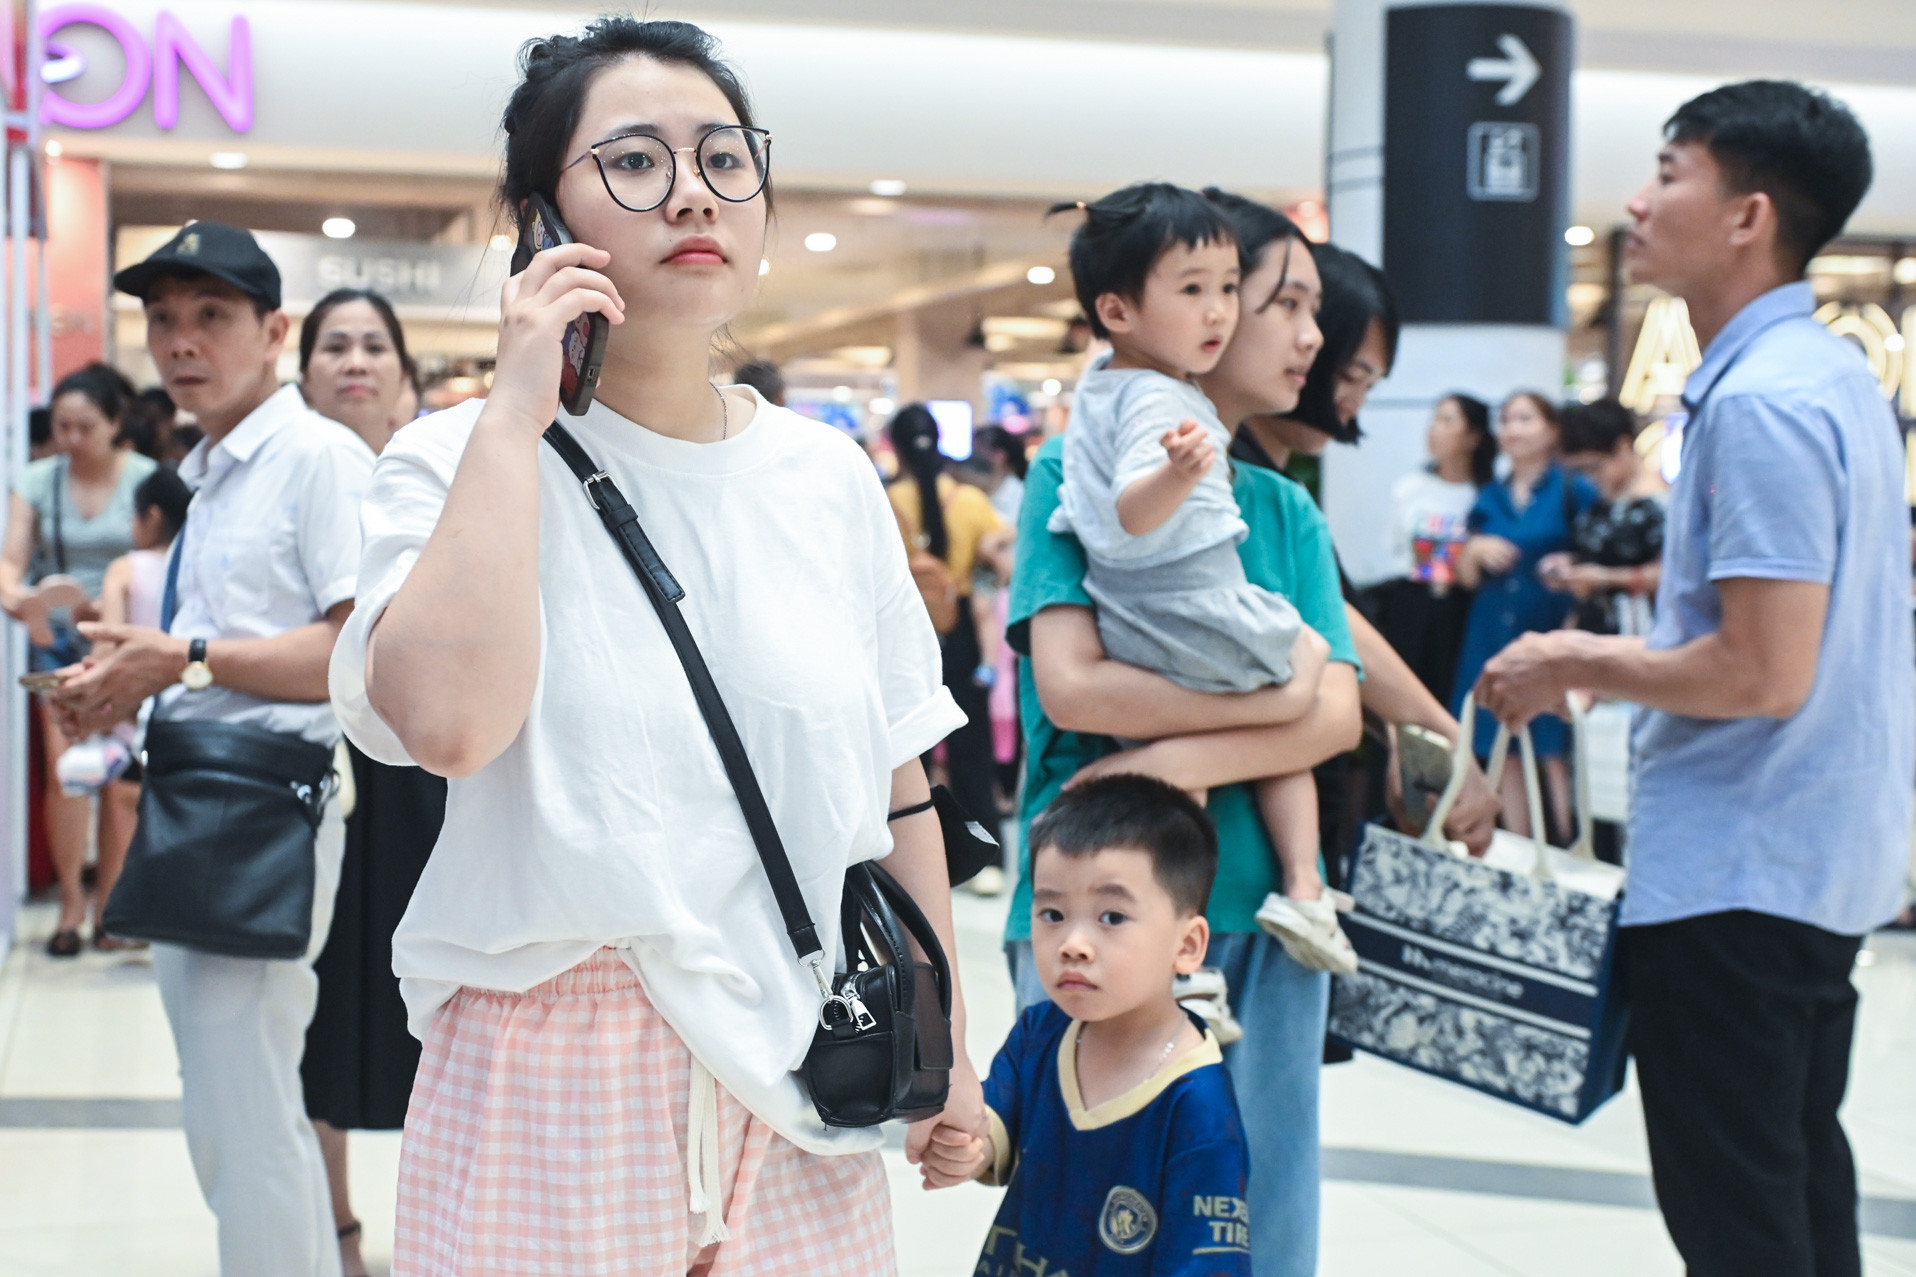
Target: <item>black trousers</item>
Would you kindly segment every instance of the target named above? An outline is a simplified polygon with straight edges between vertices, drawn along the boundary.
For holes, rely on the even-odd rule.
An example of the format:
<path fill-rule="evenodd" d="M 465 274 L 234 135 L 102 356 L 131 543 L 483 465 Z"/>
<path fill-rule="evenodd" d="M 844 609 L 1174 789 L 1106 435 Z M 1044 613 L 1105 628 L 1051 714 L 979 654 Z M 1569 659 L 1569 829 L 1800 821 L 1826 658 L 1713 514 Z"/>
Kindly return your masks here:
<path fill-rule="evenodd" d="M 1621 931 L 1621 952 L 1632 998 L 1631 1047 L 1636 1059 L 1656 1192 L 1667 1227 L 1691 1277 L 1860 1277 L 1858 1194 L 1852 1153 L 1837 1115 L 1847 1084 L 1857 1001 L 1850 974 L 1862 940 L 1765 914 L 1735 910 Z"/>
<path fill-rule="evenodd" d="M 966 717 L 968 721 L 946 738 L 946 769 L 951 793 L 968 815 L 995 831 L 997 823 L 997 804 L 994 792 L 995 766 L 989 712 L 989 693 L 973 680 L 981 659 L 981 649 L 969 596 L 960 598 L 957 627 L 942 640 L 943 682 Z"/>

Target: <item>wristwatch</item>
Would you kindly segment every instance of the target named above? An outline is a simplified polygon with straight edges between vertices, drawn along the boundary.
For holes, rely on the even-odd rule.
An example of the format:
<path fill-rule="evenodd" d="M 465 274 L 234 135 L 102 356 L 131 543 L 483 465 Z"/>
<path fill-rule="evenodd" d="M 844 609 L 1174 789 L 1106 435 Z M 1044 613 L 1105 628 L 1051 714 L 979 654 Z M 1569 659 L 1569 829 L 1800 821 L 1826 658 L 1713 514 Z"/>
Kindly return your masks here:
<path fill-rule="evenodd" d="M 207 644 L 206 639 L 196 638 L 190 641 L 187 663 L 179 680 L 189 691 L 198 692 L 210 688 L 214 682 L 214 676 L 206 662 Z"/>

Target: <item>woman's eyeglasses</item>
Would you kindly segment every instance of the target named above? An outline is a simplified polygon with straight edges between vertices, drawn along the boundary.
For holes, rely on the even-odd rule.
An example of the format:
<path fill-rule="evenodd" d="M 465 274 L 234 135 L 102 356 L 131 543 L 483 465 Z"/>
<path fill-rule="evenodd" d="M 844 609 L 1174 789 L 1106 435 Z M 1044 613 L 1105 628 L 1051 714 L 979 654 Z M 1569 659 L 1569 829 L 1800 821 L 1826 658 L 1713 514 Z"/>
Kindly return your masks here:
<path fill-rule="evenodd" d="M 677 154 L 691 152 L 696 173 L 716 198 L 741 204 L 760 194 L 768 178 L 771 134 L 765 130 L 743 126 L 721 126 L 707 131 L 695 146 L 672 148 L 656 136 L 639 132 L 612 138 L 597 144 L 565 167 L 569 168 L 591 157 L 597 164 L 608 192 L 618 205 L 637 214 L 650 211 L 665 203 L 676 180 Z"/>

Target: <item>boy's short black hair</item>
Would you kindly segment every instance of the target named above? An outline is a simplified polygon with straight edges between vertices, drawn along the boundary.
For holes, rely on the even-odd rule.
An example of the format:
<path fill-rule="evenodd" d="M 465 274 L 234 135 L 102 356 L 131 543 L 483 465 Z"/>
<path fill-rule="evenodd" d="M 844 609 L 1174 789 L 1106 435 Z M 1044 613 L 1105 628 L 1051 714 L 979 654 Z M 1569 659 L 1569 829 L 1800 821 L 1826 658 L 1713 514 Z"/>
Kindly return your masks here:
<path fill-rule="evenodd" d="M 1719 167 L 1729 189 L 1742 195 L 1762 191 L 1774 202 L 1778 223 L 1778 245 L 1799 275 L 1819 250 L 1840 232 L 1872 183 L 1873 167 L 1868 136 L 1847 107 L 1824 93 L 1789 81 L 1754 80 L 1722 86 L 1684 103 L 1665 125 L 1667 141 L 1706 145 Z"/>
<path fill-rule="evenodd" d="M 1131 185 L 1082 207 L 1085 219 L 1071 239 L 1068 257 L 1078 301 L 1096 338 L 1110 337 L 1096 312 L 1097 298 L 1110 292 L 1133 302 L 1141 296 L 1147 276 L 1162 254 L 1175 243 L 1193 248 L 1212 243 L 1236 243 L 1232 227 L 1224 213 L 1198 192 L 1166 183 L 1156 182 Z M 1079 209 L 1076 202 L 1054 205 L 1046 216 Z"/>
<path fill-rule="evenodd" d="M 1039 851 L 1052 850 L 1067 856 L 1084 856 L 1111 849 L 1143 850 L 1152 860 L 1155 879 L 1168 893 L 1181 917 L 1204 912 L 1218 866 L 1218 841 L 1214 825 L 1204 809 L 1181 790 L 1154 778 L 1136 775 L 1114 775 L 1095 779 L 1065 792 L 1034 821 L 1027 836 L 1033 865 Z"/>

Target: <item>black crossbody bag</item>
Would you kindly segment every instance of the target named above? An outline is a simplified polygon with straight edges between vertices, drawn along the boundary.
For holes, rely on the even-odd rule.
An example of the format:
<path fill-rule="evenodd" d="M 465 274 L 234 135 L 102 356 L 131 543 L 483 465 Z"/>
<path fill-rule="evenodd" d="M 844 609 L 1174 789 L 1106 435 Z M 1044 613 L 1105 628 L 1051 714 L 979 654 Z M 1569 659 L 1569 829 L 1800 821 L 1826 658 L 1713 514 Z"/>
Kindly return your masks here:
<path fill-rule="evenodd" d="M 309 947 L 316 886 L 316 838 L 335 781 L 332 749 L 291 734 L 226 722 L 154 719 L 147 728 L 138 823 L 121 875 L 105 905 L 100 925 L 111 935 L 172 944 L 205 953 L 260 959 L 301 959 Z"/>
<path fill-rule="evenodd" d="M 840 914 L 845 972 L 827 973 L 817 932 L 744 747 L 678 604 L 685 593 L 652 546 L 629 502 L 568 431 L 555 421 L 543 436 L 583 486 L 584 492 L 637 576 L 679 658 L 740 806 L 799 962 L 813 973 L 821 998 L 819 1021 L 802 1067 L 802 1079 L 822 1120 L 830 1126 L 867 1127 L 892 1119 L 915 1120 L 939 1112 L 947 1099 L 953 1056 L 950 1016 L 952 983 L 948 960 L 930 923 L 900 884 L 874 862 L 847 868 Z M 926 960 L 916 960 L 910 944 L 914 939 Z"/>

